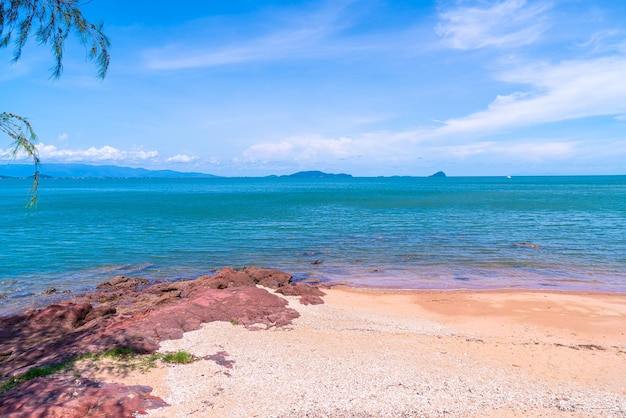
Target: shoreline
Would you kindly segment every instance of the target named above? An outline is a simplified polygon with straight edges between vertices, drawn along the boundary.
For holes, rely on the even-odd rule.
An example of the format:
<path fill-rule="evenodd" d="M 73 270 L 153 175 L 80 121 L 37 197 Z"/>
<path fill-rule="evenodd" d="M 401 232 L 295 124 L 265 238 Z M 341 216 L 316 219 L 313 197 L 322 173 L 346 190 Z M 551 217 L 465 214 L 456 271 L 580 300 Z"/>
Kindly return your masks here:
<path fill-rule="evenodd" d="M 473 417 L 493 416 L 620 417 L 626 413 L 626 296 L 517 291 L 463 292 L 364 290 L 349 288 L 332 288 L 325 290 L 324 305 L 299 306 L 296 300 L 289 301 L 301 314 L 287 332 L 277 330 L 261 331 L 261 335 L 222 323 L 205 324 L 202 329 L 185 334 L 183 339 L 164 342 L 162 350 L 186 349 L 197 355 L 215 355 L 218 351 L 234 364 L 230 370 L 209 359 L 189 365 L 166 367 L 160 379 L 151 376 L 157 394 L 170 403 L 170 407 L 149 412 L 149 417 L 186 416 L 244 417 L 253 415 L 291 417 L 318 416 L 345 417 L 420 416 Z M 268 393 L 280 393 L 280 402 L 276 402 Z M 554 319 L 564 320 L 558 310 L 563 308 L 565 324 Z"/>
<path fill-rule="evenodd" d="M 626 289 L 618 290 L 595 290 L 589 287 L 582 289 L 561 289 L 552 286 L 538 287 L 469 287 L 447 288 L 435 287 L 431 288 L 425 287 L 389 287 L 383 286 L 350 284 L 345 281 L 329 281 L 310 278 L 294 280 L 294 283 L 309 284 L 326 288 L 342 288 L 377 292 L 436 292 L 467 293 L 476 292 L 480 293 L 517 292 L 524 292 L 576 294 L 621 295 L 626 295 Z M 48 288 L 39 292 L 17 298 L 29 301 L 27 302 L 12 304 L 10 308 L 0 306 L 0 318 L 22 314 L 28 310 L 41 309 L 49 305 L 61 303 L 65 301 L 83 297 L 95 292 L 99 283 L 95 283 L 88 289 L 82 289 L 75 292 L 64 289 Z M 193 280 L 195 278 L 182 278 L 170 281 L 159 278 L 149 280 L 152 285 L 171 283 Z M 0 303 L 6 299 L 6 295 L 0 294 Z M 138 275 L 129 277 L 142 278 L 146 276 Z M 584 280 L 576 280 L 575 283 L 584 283 Z M 219 269 L 212 272 L 217 273 Z M 241 267 L 244 269 L 249 267 Z"/>
<path fill-rule="evenodd" d="M 256 303 L 246 299 L 257 294 L 266 306 L 261 316 L 235 326 L 229 319 L 239 315 L 236 310 L 219 318 L 186 325 L 176 322 L 190 316 L 172 296 L 175 283 L 163 283 L 152 292 L 155 312 L 164 312 L 158 317 L 133 314 L 133 322 L 115 325 L 119 331 L 153 323 L 164 338 L 159 338 L 160 352 L 186 350 L 200 359 L 188 365 L 160 366 L 146 373 L 119 370 L 109 367 L 85 366 L 80 373 L 83 378 L 115 387 L 144 388 L 134 399 L 155 397 L 170 406 L 154 403 L 147 409 L 136 408 L 152 417 L 186 416 L 245 417 L 251 416 L 410 417 L 497 417 L 545 416 L 568 417 L 623 417 L 626 413 L 626 293 L 511 289 L 487 290 L 414 290 L 359 288 L 343 286 L 321 287 L 323 304 L 302 304 L 302 296 L 277 293 L 269 287 L 279 275 L 255 272 L 267 280 L 261 287 L 227 287 L 193 294 L 191 286 L 204 283 L 223 283 L 240 273 L 227 269 L 216 276 L 178 284 L 181 296 L 208 308 L 225 296 L 239 294 L 245 310 Z M 120 281 L 112 288 L 128 294 L 128 282 Z M 182 328 L 178 331 L 170 326 L 172 321 Z M 219 309 L 238 303 L 235 299 Z M 280 311 L 268 311 L 280 305 Z"/>

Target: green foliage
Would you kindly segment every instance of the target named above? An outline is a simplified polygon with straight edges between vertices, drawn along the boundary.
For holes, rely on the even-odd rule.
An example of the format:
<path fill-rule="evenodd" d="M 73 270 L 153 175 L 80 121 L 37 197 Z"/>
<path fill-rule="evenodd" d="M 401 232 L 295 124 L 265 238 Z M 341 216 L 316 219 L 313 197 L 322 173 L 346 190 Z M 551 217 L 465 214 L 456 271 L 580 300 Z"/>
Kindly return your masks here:
<path fill-rule="evenodd" d="M 168 353 L 163 355 L 162 360 L 167 363 L 183 364 L 187 364 L 193 362 L 194 358 L 192 354 L 184 351 L 179 351 L 175 353 Z"/>
<path fill-rule="evenodd" d="M 31 369 L 30 370 L 7 381 L 0 385 L 0 394 L 20 384 L 39 377 L 45 377 L 69 369 L 77 359 L 72 359 L 67 361 L 56 364 L 43 366 Z"/>
<path fill-rule="evenodd" d="M 38 43 L 52 46 L 51 50 L 54 57 L 54 64 L 51 68 L 51 77 L 58 78 L 62 74 L 63 65 L 64 44 L 71 32 L 85 47 L 88 59 L 94 61 L 98 67 L 98 77 L 104 78 L 109 67 L 110 57 L 108 50 L 110 46 L 110 41 L 102 31 L 102 24 L 95 24 L 87 21 L 80 10 L 81 2 L 76 0 L 1 0 L 0 5 L 0 48 L 7 47 L 12 41 L 13 47 L 13 61 L 17 62 L 21 58 L 22 50 L 30 36 L 34 35 Z"/>
<path fill-rule="evenodd" d="M 74 367 L 75 363 L 81 360 L 91 360 L 91 365 L 105 358 L 110 358 L 119 363 L 125 368 L 138 369 L 142 371 L 155 367 L 155 363 L 160 360 L 166 363 L 181 364 L 189 364 L 197 359 L 190 353 L 182 350 L 174 353 L 158 353 L 147 356 L 139 355 L 131 348 L 127 347 L 117 347 L 99 354 L 89 353 L 56 364 L 43 366 L 31 369 L 26 372 L 11 378 L 0 385 L 0 394 L 30 380 L 40 377 L 45 377 L 53 374 L 70 370 Z"/>
<path fill-rule="evenodd" d="M 11 113 L 4 112 L 0 114 L 0 131 L 6 134 L 13 139 L 11 155 L 15 158 L 20 152 L 24 152 L 33 161 L 34 167 L 32 195 L 28 206 L 33 206 L 36 202 L 39 179 L 39 168 L 40 160 L 36 146 L 37 142 L 37 137 L 32 127 L 27 119 Z"/>
<path fill-rule="evenodd" d="M 116 360 L 122 360 L 130 357 L 135 354 L 134 349 L 127 347 L 117 347 L 106 351 L 99 356 L 104 357 L 108 357 L 112 358 Z"/>
<path fill-rule="evenodd" d="M 5 48 L 12 44 L 13 48 L 13 63 L 21 59 L 22 51 L 28 40 L 32 35 L 39 44 L 50 45 L 55 64 L 50 69 L 52 78 L 59 78 L 63 69 L 63 58 L 65 41 L 72 32 L 86 50 L 87 58 L 96 64 L 99 78 L 104 78 L 108 70 L 110 62 L 109 48 L 111 43 L 102 30 L 102 24 L 95 24 L 87 21 L 80 10 L 81 2 L 76 0 L 0 0 L 0 48 Z M 0 117 L 0 131 L 8 135 L 13 140 L 11 153 L 14 157 L 24 152 L 34 163 L 34 180 L 31 199 L 28 206 L 32 206 L 36 201 L 39 176 L 39 157 L 37 151 L 37 138 L 30 124 L 26 118 L 7 112 L 1 112 Z"/>
<path fill-rule="evenodd" d="M 121 361 L 133 355 L 134 351 L 130 348 L 124 347 L 116 347 L 116 348 L 106 351 L 100 354 L 89 353 L 58 363 L 39 367 L 31 369 L 24 373 L 12 378 L 0 385 L 0 394 L 20 384 L 39 377 L 45 377 L 57 373 L 69 370 L 73 367 L 76 362 L 85 359 L 90 359 L 96 361 L 104 357 L 109 357 L 119 361 Z"/>
<path fill-rule="evenodd" d="M 239 325 L 238 319 L 236 318 L 231 318 L 230 321 L 231 324 L 235 326 L 238 325 Z"/>

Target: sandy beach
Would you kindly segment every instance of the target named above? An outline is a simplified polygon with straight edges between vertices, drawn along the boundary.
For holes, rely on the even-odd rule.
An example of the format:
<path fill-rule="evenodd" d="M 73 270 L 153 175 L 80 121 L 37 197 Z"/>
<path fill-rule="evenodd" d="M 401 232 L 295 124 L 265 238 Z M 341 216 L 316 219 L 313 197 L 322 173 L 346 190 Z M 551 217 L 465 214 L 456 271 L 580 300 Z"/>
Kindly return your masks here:
<path fill-rule="evenodd" d="M 286 327 L 253 331 L 229 322 L 212 322 L 195 331 L 187 332 L 182 339 L 161 342 L 161 352 L 185 350 L 203 359 L 187 365 L 163 366 L 146 373 L 91 372 L 93 377 L 128 384 L 153 386 L 153 394 L 165 400 L 171 406 L 150 411 L 149 417 L 541 417 L 626 417 L 626 295 L 508 290 L 494 291 L 399 291 L 335 287 L 327 290 L 323 305 L 301 305 L 296 297 L 286 297 L 301 316 Z"/>

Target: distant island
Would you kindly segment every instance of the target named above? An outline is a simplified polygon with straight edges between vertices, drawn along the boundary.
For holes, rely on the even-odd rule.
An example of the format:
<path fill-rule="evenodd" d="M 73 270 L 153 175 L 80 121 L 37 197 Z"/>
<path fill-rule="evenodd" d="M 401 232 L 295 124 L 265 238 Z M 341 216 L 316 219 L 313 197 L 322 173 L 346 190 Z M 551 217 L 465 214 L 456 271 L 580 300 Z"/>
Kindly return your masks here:
<path fill-rule="evenodd" d="M 439 171 L 428 177 L 443 178 L 447 177 L 445 173 L 443 171 Z"/>
<path fill-rule="evenodd" d="M 151 170 L 140 168 L 121 167 L 112 165 L 99 165 L 101 166 L 82 164 L 42 164 L 40 168 L 40 178 L 214 178 L 218 176 L 209 174 L 194 172 L 181 172 L 170 170 Z M 32 178 L 33 174 L 34 166 L 30 164 L 6 164 L 0 166 L 0 178 Z"/>
<path fill-rule="evenodd" d="M 279 176 L 282 177 L 305 178 L 352 178 L 353 176 L 349 174 L 342 173 L 336 174 L 331 173 L 327 173 L 320 171 L 302 171 L 289 175 Z"/>

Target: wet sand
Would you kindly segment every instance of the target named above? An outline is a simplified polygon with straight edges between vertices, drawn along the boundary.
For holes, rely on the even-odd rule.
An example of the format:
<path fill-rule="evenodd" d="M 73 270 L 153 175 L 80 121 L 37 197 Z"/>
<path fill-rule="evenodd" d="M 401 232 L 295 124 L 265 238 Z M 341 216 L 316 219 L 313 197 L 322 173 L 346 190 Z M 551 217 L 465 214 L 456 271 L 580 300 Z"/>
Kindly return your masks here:
<path fill-rule="evenodd" d="M 626 294 L 568 293 L 533 291 L 400 291 L 342 288 L 326 290 L 325 305 L 305 306 L 289 296 L 290 305 L 302 315 L 286 328 L 253 331 L 225 322 L 204 324 L 202 329 L 186 333 L 182 340 L 163 341 L 161 351 L 186 350 L 203 359 L 191 364 L 161 367 L 146 373 L 98 372 L 97 377 L 129 384 L 148 385 L 171 406 L 149 412 L 152 417 L 271 417 L 352 417 L 440 417 L 523 417 L 626 417 Z"/>

